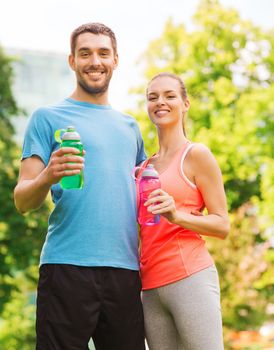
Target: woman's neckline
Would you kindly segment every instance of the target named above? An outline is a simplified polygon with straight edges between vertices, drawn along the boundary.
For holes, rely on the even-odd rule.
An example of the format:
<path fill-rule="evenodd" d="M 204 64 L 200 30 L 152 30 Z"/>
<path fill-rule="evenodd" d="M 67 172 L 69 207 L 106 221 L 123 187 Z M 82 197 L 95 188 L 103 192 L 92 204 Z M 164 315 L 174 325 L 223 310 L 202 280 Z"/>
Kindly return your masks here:
<path fill-rule="evenodd" d="M 182 153 L 186 146 L 186 145 L 190 143 L 189 139 L 188 141 L 187 139 L 174 153 L 171 157 L 171 158 L 167 165 L 161 170 L 156 169 L 159 174 L 160 175 L 164 173 L 170 166 L 174 161 L 178 155 L 178 153 Z M 157 152 L 150 157 L 150 160 L 154 158 L 159 154 Z M 148 164 L 150 162 L 149 160 Z"/>

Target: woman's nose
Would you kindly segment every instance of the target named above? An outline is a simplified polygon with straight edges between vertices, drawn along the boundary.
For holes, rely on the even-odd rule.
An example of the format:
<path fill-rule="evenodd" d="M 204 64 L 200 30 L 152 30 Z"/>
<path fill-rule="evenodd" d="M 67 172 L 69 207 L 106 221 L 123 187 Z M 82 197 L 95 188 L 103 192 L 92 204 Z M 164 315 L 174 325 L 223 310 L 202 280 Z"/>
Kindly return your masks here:
<path fill-rule="evenodd" d="M 160 96 L 159 96 L 157 100 L 157 105 L 161 105 L 165 104 L 165 100 L 164 97 Z"/>

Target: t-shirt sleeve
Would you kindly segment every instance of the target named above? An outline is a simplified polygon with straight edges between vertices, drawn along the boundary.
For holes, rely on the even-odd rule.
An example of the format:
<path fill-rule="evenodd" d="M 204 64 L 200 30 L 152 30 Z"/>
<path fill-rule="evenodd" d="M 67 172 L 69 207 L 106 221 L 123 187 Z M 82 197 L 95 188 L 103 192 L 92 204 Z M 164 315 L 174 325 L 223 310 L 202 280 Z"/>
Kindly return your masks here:
<path fill-rule="evenodd" d="M 22 156 L 22 160 L 30 157 L 35 155 L 41 158 L 41 159 L 46 166 L 49 161 L 52 151 L 52 142 L 53 134 L 49 123 L 46 118 L 47 114 L 47 110 L 42 108 L 35 111 L 31 117 L 27 127 L 24 139 L 23 145 Z"/>
<path fill-rule="evenodd" d="M 138 145 L 138 150 L 136 160 L 136 165 L 138 165 L 142 162 L 147 158 L 144 148 L 144 144 L 139 127 L 138 126 L 136 122 L 137 143 Z"/>

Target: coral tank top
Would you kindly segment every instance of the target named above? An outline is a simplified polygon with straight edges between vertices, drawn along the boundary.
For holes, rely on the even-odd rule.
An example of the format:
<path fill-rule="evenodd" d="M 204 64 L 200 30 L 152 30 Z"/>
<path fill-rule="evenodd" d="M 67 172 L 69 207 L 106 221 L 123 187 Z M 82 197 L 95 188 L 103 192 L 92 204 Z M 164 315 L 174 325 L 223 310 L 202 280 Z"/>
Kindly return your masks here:
<path fill-rule="evenodd" d="M 177 281 L 210 266 L 214 263 L 213 260 L 205 246 L 205 242 L 198 233 L 169 222 L 168 220 L 161 216 L 159 224 L 154 226 L 141 226 L 140 231 L 141 242 L 140 263 L 140 270 L 143 290 L 155 288 Z M 185 175 L 183 171 L 183 164 L 188 151 L 195 145 L 188 141 L 183 146 L 175 155 L 167 168 L 159 174 L 162 189 L 174 197 L 177 210 L 183 211 L 189 213 L 193 210 L 200 210 L 204 208 L 204 201 L 201 194 L 197 188 Z M 143 165 L 142 169 L 149 163 L 149 159 Z M 142 172 L 141 170 L 138 175 L 138 179 Z"/>

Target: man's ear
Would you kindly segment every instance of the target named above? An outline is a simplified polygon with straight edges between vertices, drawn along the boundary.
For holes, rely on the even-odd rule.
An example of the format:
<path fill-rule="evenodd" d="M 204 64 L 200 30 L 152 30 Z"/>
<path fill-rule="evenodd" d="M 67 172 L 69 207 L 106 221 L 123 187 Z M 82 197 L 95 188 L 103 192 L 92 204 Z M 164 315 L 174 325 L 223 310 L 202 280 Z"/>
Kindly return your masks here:
<path fill-rule="evenodd" d="M 70 54 L 68 58 L 68 62 L 72 70 L 75 71 L 75 59 L 74 55 Z"/>
<path fill-rule="evenodd" d="M 114 69 L 116 69 L 118 65 L 119 61 L 119 58 L 117 53 L 114 57 Z"/>

